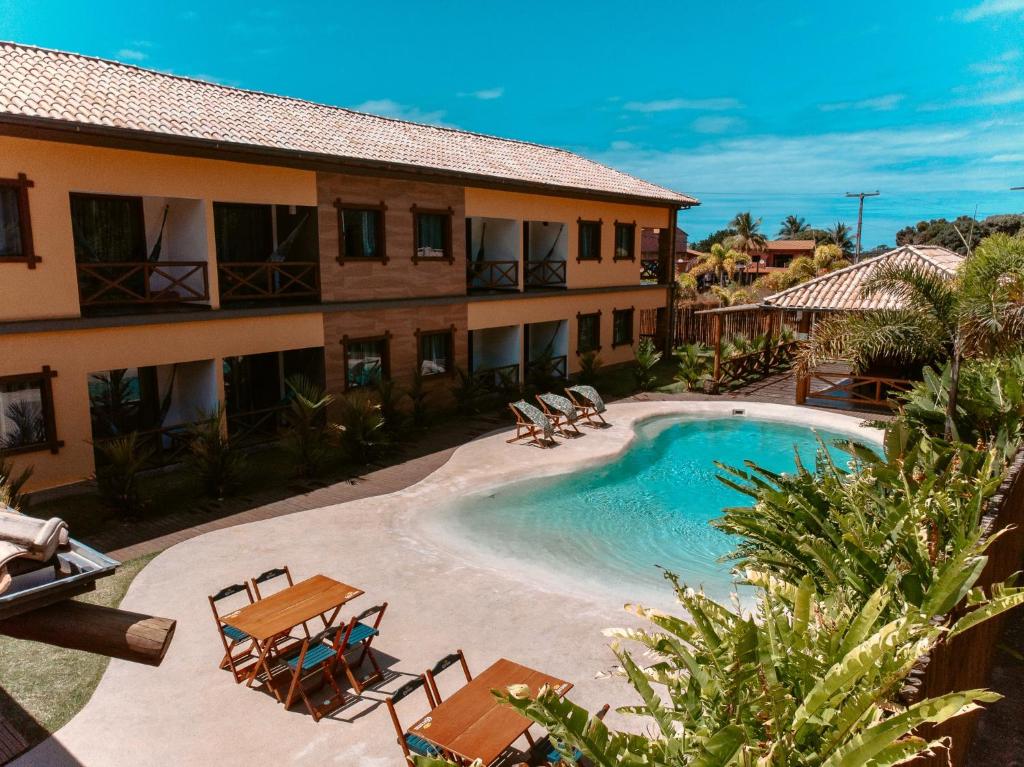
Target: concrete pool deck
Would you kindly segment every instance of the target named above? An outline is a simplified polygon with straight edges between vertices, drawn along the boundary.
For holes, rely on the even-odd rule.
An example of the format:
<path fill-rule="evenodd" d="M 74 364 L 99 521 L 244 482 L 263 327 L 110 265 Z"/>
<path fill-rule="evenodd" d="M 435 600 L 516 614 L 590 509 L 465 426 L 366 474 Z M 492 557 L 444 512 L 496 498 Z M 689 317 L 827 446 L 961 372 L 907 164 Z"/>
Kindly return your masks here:
<path fill-rule="evenodd" d="M 461 646 L 474 672 L 505 656 L 576 683 L 570 699 L 594 710 L 606 701 L 619 706 L 635 700 L 625 682 L 605 675 L 615 661 L 600 630 L 632 623 L 619 600 L 533 582 L 528 572 L 488 566 L 460 552 L 430 528 L 416 523 L 417 517 L 455 497 L 526 477 L 558 474 L 608 460 L 629 448 L 637 421 L 666 414 L 722 416 L 743 408 L 745 417 L 776 420 L 871 437 L 858 416 L 766 403 L 719 401 L 630 402 L 609 406 L 607 430 L 584 429 L 585 436 L 546 450 L 506 442 L 508 429 L 458 447 L 448 462 L 419 483 L 395 493 L 300 512 L 210 532 L 175 545 L 154 559 L 135 579 L 122 605 L 126 609 L 176 617 L 177 634 L 162 667 L 153 669 L 114 660 L 85 708 L 55 735 L 14 763 L 20 765 L 122 765 L 146 763 L 183 765 L 289 763 L 398 767 L 404 763 L 382 700 L 412 673 L 419 673 L 443 655 Z M 298 579 L 320 572 L 364 589 L 366 594 L 348 608 L 351 613 L 385 600 L 390 604 L 376 645 L 396 675 L 347 707 L 316 725 L 300 705 L 287 712 L 266 692 L 233 684 L 227 673 L 216 669 L 221 653 L 206 598 L 220 587 L 286 563 Z M 422 713 L 413 696 L 400 711 L 409 724 Z M 613 713 L 608 720 L 614 727 L 626 724 Z"/>

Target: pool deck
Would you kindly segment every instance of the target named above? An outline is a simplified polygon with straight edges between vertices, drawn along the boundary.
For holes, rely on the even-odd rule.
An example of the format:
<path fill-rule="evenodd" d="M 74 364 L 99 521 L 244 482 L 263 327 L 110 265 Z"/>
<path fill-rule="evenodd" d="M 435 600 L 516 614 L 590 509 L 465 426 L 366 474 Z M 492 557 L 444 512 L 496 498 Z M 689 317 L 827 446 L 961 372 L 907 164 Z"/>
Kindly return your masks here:
<path fill-rule="evenodd" d="M 620 706 L 634 699 L 624 681 L 604 675 L 615 662 L 600 631 L 609 626 L 635 624 L 618 600 L 571 587 L 552 588 L 526 569 L 487 565 L 437 534 L 438 527 L 419 524 L 451 497 L 529 476 L 552 475 L 606 460 L 626 450 L 634 435 L 633 424 L 648 417 L 675 414 L 729 415 L 741 407 L 747 417 L 768 418 L 846 432 L 860 432 L 861 418 L 838 412 L 735 400 L 724 397 L 712 400 L 630 401 L 611 405 L 607 417 L 612 425 L 546 450 L 506 442 L 507 428 L 459 447 L 423 480 L 388 494 L 351 500 L 210 530 L 180 542 L 163 552 L 137 576 L 122 606 L 126 609 L 176 617 L 179 625 L 171 650 L 159 669 L 113 660 L 90 702 L 72 721 L 15 765 L 67 765 L 307 763 L 388 767 L 405 764 L 381 700 L 411 674 L 420 672 L 444 654 L 461 646 L 475 671 L 504 656 L 576 683 L 570 698 L 593 709 L 608 701 Z M 298 579 L 321 572 L 366 590 L 350 608 L 354 612 L 385 599 L 390 604 L 376 646 L 385 656 L 390 678 L 330 717 L 315 724 L 300 705 L 286 712 L 269 693 L 233 684 L 227 673 L 216 669 L 221 653 L 206 597 L 222 586 L 286 563 Z M 410 723 L 423 712 L 412 703 L 399 711 Z M 627 724 L 613 712 L 607 721 L 615 727 Z"/>

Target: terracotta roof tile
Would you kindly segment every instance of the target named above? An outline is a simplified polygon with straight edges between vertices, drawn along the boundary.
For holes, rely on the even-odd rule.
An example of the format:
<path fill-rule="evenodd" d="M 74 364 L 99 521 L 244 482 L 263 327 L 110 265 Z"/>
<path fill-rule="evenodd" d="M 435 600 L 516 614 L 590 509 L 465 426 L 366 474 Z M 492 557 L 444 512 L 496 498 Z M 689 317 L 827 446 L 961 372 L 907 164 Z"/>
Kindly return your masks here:
<path fill-rule="evenodd" d="M 863 295 L 861 286 L 881 263 L 915 263 L 949 276 L 954 274 L 965 257 L 939 246 L 903 246 L 891 251 L 824 275 L 767 297 L 761 302 L 766 306 L 789 309 L 836 310 L 872 310 L 898 308 L 901 304 L 896 297 L 890 294 L 881 293 L 868 297 Z"/>
<path fill-rule="evenodd" d="M 424 168 L 440 172 L 686 205 L 698 204 L 697 200 L 615 170 L 565 150 L 447 128 L 423 125 L 256 91 L 249 91 L 152 71 L 112 61 L 0 41 L 0 118 L 11 115 L 88 125 L 113 127 L 183 139 L 215 141 L 243 146 L 347 160 Z"/>

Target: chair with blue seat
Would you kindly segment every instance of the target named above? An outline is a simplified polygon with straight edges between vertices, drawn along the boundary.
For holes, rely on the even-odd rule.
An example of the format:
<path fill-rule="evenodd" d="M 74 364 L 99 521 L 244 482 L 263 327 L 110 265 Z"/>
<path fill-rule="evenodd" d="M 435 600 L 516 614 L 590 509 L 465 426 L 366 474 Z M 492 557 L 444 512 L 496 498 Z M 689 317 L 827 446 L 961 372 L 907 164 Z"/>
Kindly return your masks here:
<path fill-rule="evenodd" d="M 385 701 L 397 735 L 397 741 L 400 746 L 407 761 L 416 756 L 439 758 L 443 756 L 441 750 L 421 737 L 405 730 L 401 723 L 397 714 L 396 704 L 423 686 L 430 711 L 436 706 L 425 677 L 421 674 L 403 685 Z"/>
<path fill-rule="evenodd" d="M 343 704 L 345 697 L 332 672 L 332 668 L 338 656 L 337 647 L 339 641 L 337 637 L 344 631 L 346 627 L 339 627 L 331 631 L 324 632 L 316 637 L 303 639 L 298 652 L 282 657 L 283 664 L 291 671 L 291 682 L 284 703 L 286 709 L 291 708 L 297 694 L 301 698 L 316 723 L 325 714 Z M 310 697 L 310 693 L 323 687 L 326 682 L 333 690 L 334 694 L 318 706 Z M 322 673 L 319 684 L 314 688 L 307 689 L 304 681 L 318 672 Z"/>
<path fill-rule="evenodd" d="M 563 758 L 562 754 L 552 741 L 550 736 L 546 736 L 535 744 L 531 750 L 532 757 L 531 762 L 552 767 L 564 767 L 570 763 Z M 590 767 L 591 763 L 577 748 L 573 753 L 571 764 L 586 767 Z M 611 707 L 606 703 L 595 715 L 596 720 L 603 720 Z"/>
<path fill-rule="evenodd" d="M 381 622 L 389 603 L 385 602 L 369 608 L 351 619 L 343 633 L 339 632 L 341 639 L 336 646 L 338 661 L 344 668 L 346 675 L 356 694 L 360 694 L 371 683 L 383 680 L 384 674 L 371 647 L 374 638 L 379 635 Z M 374 672 L 360 679 L 354 671 L 359 669 L 367 659 L 372 666 Z M 347 655 L 359 652 L 358 660 L 353 663 L 348 662 Z M 369 619 L 375 616 L 371 624 Z"/>
<path fill-rule="evenodd" d="M 430 669 L 424 672 L 429 685 L 428 693 L 432 694 L 435 704 L 439 704 L 444 700 L 437 685 L 436 678 L 440 673 L 458 663 L 460 664 L 467 683 L 472 681 L 472 677 L 462 649 L 458 649 L 457 651 L 442 658 Z"/>
<path fill-rule="evenodd" d="M 243 668 L 239 664 L 247 660 L 256 660 L 256 643 L 249 635 L 225 622 L 224 618 L 230 618 L 237 610 L 222 616 L 218 609 L 218 603 L 235 595 L 245 593 L 249 605 L 254 602 L 248 583 L 240 583 L 225 587 L 215 594 L 208 597 L 215 620 L 218 632 L 224 648 L 224 655 L 220 663 L 220 668 L 230 669 L 237 684 L 244 680 L 251 668 L 251 664 Z"/>

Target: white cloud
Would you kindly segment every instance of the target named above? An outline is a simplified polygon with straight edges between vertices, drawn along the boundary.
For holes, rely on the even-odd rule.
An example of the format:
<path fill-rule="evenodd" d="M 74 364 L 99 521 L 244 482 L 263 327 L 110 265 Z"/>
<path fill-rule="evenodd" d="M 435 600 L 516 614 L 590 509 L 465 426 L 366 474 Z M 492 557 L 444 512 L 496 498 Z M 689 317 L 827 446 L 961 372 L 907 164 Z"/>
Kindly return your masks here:
<path fill-rule="evenodd" d="M 414 106 L 402 104 L 391 99 L 372 99 L 355 106 L 354 110 L 413 122 L 431 124 L 443 127 L 451 127 L 442 119 L 446 113 L 442 110 L 425 112 Z"/>
<path fill-rule="evenodd" d="M 1002 106 L 1024 102 L 1024 86 L 1014 86 L 1002 90 L 990 91 L 976 95 L 957 98 L 947 102 L 926 104 L 919 107 L 920 111 L 937 111 L 945 109 L 954 108 L 988 106 Z"/>
<path fill-rule="evenodd" d="M 469 97 L 481 100 L 492 100 L 500 98 L 504 95 L 504 87 L 493 87 L 495 88 L 484 89 L 468 92 L 461 92 L 457 95 L 461 97 Z"/>
<path fill-rule="evenodd" d="M 698 133 L 709 134 L 717 134 L 724 133 L 742 126 L 744 122 L 738 118 L 729 116 L 701 116 L 693 121 L 691 128 Z"/>
<path fill-rule="evenodd" d="M 631 101 L 626 103 L 623 108 L 628 111 L 651 113 L 684 110 L 699 110 L 720 111 L 740 108 L 742 105 L 737 99 L 725 97 L 719 98 L 695 99 L 676 98 L 663 100 L 641 101 Z"/>
<path fill-rule="evenodd" d="M 826 112 L 852 110 L 891 111 L 897 108 L 906 97 L 902 94 L 887 94 L 882 96 L 859 100 L 828 103 L 819 105 L 819 110 Z"/>
<path fill-rule="evenodd" d="M 142 61 L 146 59 L 148 55 L 144 52 L 133 48 L 122 48 L 117 52 L 116 57 L 119 59 L 127 61 Z"/>
<path fill-rule="evenodd" d="M 984 0 L 980 3 L 960 13 L 959 17 L 966 21 L 975 21 L 994 16 L 1019 13 L 1024 15 L 1024 0 Z"/>
<path fill-rule="evenodd" d="M 978 62 L 970 65 L 970 69 L 975 72 L 980 74 L 987 75 L 1001 74 L 1010 71 L 1012 62 L 1018 60 L 1021 56 L 1021 51 L 1018 49 L 1011 49 L 994 58 L 982 62 Z"/>

